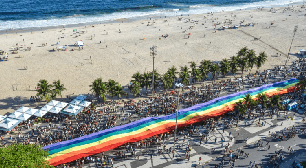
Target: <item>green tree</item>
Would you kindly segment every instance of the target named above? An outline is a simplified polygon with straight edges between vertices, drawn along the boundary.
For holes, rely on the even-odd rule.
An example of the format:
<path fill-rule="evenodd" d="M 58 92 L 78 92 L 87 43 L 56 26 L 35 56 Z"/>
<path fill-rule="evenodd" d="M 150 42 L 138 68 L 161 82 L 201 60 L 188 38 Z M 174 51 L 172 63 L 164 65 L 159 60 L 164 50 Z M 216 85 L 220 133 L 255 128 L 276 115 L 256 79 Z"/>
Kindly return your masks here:
<path fill-rule="evenodd" d="M 282 106 L 280 102 L 280 95 L 275 95 L 270 98 L 271 100 L 270 99 L 271 103 L 271 107 L 275 109 L 275 108 L 282 109 Z"/>
<path fill-rule="evenodd" d="M 267 54 L 266 56 L 265 52 L 261 52 L 259 55 L 259 56 L 256 57 L 255 64 L 258 70 L 263 64 L 264 64 L 267 59 Z"/>
<path fill-rule="evenodd" d="M 175 66 L 172 66 L 172 67 L 167 70 L 169 71 L 167 71 L 170 77 L 174 79 L 173 80 L 174 82 L 177 78 L 177 75 L 175 74 L 178 74 L 177 69 Z"/>
<path fill-rule="evenodd" d="M 131 90 L 130 88 L 131 92 L 135 95 L 133 96 L 138 96 L 136 95 L 140 94 L 139 88 L 140 89 L 141 89 L 140 84 L 139 82 L 135 81 L 132 83 Z"/>
<path fill-rule="evenodd" d="M 269 100 L 268 99 L 267 95 L 264 93 L 258 93 L 260 94 L 256 94 L 258 95 L 256 96 L 258 100 L 259 104 L 261 104 L 262 108 L 265 108 L 263 109 L 267 108 L 267 104 Z"/>
<path fill-rule="evenodd" d="M 237 58 L 238 63 L 237 61 L 239 68 L 240 66 L 240 69 L 243 75 L 244 70 L 248 67 L 247 59 L 246 58 L 242 56 L 238 56 L 238 60 Z"/>
<path fill-rule="evenodd" d="M 106 96 L 107 90 L 106 84 L 104 81 L 103 83 L 101 78 L 99 78 L 95 80 L 94 81 L 92 84 L 93 85 L 88 85 L 92 88 L 90 89 L 96 96 L 100 96 L 104 102 L 106 100 Z"/>
<path fill-rule="evenodd" d="M 185 86 L 189 85 L 190 82 L 189 77 L 190 79 L 189 70 L 187 66 L 185 66 L 181 68 L 181 70 L 180 75 L 179 75 L 182 81 L 182 82 Z"/>
<path fill-rule="evenodd" d="M 141 81 L 142 84 L 141 85 L 146 88 L 146 91 L 147 89 L 150 85 L 152 82 L 152 77 L 150 77 L 150 74 L 146 72 L 144 72 L 144 74 L 142 76 L 142 83 Z"/>
<path fill-rule="evenodd" d="M 196 71 L 195 73 L 196 69 L 196 64 L 193 60 L 191 63 L 190 61 L 191 74 L 192 80 L 194 83 L 194 78 L 196 75 Z"/>
<path fill-rule="evenodd" d="M 50 168 L 54 166 L 49 165 L 45 158 L 49 155 L 47 151 L 43 150 L 41 146 L 29 144 L 30 145 L 17 144 L 13 144 L 0 149 L 0 167 L 15 168 L 22 167 L 26 167 L 33 168 L 31 167 L 44 168 Z"/>
<path fill-rule="evenodd" d="M 245 115 L 247 110 L 247 107 L 245 103 L 241 100 L 237 102 L 235 106 L 235 112 L 236 110 L 239 114 L 240 115 Z"/>
<path fill-rule="evenodd" d="M 202 78 L 204 79 L 206 78 L 208 73 L 209 73 L 211 65 L 212 64 L 210 60 L 202 60 L 200 63 L 200 73 Z"/>
<path fill-rule="evenodd" d="M 227 59 L 223 59 L 220 63 L 221 67 L 220 67 L 222 75 L 223 75 L 224 78 L 227 73 L 228 73 L 229 69 L 229 63 Z"/>
<path fill-rule="evenodd" d="M 106 84 L 106 85 L 108 92 L 110 95 L 111 96 L 113 97 L 116 96 L 116 91 L 115 93 L 116 87 L 118 84 L 118 82 L 114 82 L 116 81 L 110 79 Z"/>
<path fill-rule="evenodd" d="M 67 90 L 64 86 L 64 84 L 61 84 L 60 80 L 56 80 L 58 81 L 54 81 L 53 84 L 54 89 L 52 90 L 54 90 L 56 94 L 60 95 L 62 98 L 62 96 L 61 92 L 65 90 Z"/>
<path fill-rule="evenodd" d="M 248 50 L 248 51 L 245 57 L 247 61 L 247 66 L 252 69 L 254 65 L 255 63 L 256 65 L 256 58 L 257 58 L 254 50 L 252 49 L 253 50 Z"/>
<path fill-rule="evenodd" d="M 37 96 L 42 96 L 42 98 L 48 99 L 48 95 L 51 91 L 52 85 L 50 84 L 48 84 L 47 80 L 43 79 L 42 81 L 41 79 L 37 85 L 37 89 L 38 87 L 37 92 Z"/>
<path fill-rule="evenodd" d="M 220 66 L 219 68 L 218 64 L 212 64 L 214 65 L 210 66 L 210 72 L 212 73 L 214 81 L 216 79 L 217 75 L 220 71 Z"/>
<path fill-rule="evenodd" d="M 130 81 L 133 82 L 138 81 L 136 82 L 141 83 L 142 79 L 142 75 L 138 72 L 134 74 L 133 74 L 132 78 L 134 78 L 134 79 Z"/>
<path fill-rule="evenodd" d="M 201 74 L 200 69 L 195 69 L 195 72 L 193 73 L 195 73 L 193 78 L 194 82 L 196 82 L 200 80 L 201 78 L 202 80 L 202 78 Z"/>
<path fill-rule="evenodd" d="M 306 78 L 304 78 L 300 80 L 296 85 L 297 87 L 301 89 L 302 93 L 304 93 L 306 85 Z"/>
<path fill-rule="evenodd" d="M 119 84 L 115 86 L 114 92 L 117 97 L 118 95 L 118 98 L 121 98 L 123 94 L 124 96 L 126 93 L 123 89 L 123 87 Z"/>
<path fill-rule="evenodd" d="M 162 76 L 161 80 L 163 84 L 163 88 L 166 90 L 172 86 L 173 82 L 173 78 L 170 77 L 168 73 L 166 73 Z"/>
<path fill-rule="evenodd" d="M 158 84 L 158 79 L 160 79 L 160 75 L 155 69 L 154 72 L 154 91 L 155 89 Z M 153 75 L 152 77 L 152 72 L 150 72 L 149 75 L 152 80 Z M 152 82 L 152 81 L 151 80 L 151 82 Z"/>
<path fill-rule="evenodd" d="M 233 74 L 235 74 L 238 70 L 237 65 L 238 67 L 238 60 L 236 56 L 232 56 L 229 63 L 230 72 Z"/>

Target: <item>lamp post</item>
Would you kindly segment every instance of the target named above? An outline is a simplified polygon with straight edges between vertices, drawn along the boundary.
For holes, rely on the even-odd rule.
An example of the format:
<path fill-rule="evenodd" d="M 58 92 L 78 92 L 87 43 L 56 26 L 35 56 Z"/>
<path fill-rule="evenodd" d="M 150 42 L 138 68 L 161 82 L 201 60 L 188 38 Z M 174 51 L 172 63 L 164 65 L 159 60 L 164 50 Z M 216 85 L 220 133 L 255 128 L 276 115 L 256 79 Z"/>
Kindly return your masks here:
<path fill-rule="evenodd" d="M 152 56 L 153 60 L 153 65 L 152 80 L 152 97 L 154 97 L 154 59 L 157 54 L 157 46 L 154 46 L 150 47 L 150 56 Z"/>
<path fill-rule="evenodd" d="M 176 114 L 176 122 L 175 126 L 174 141 L 174 151 L 175 149 L 176 136 L 177 132 L 177 120 L 178 116 L 179 104 L 179 96 L 180 92 L 178 89 L 177 107 Z M 175 82 L 175 86 L 178 88 L 184 87 L 183 86 L 183 84 L 179 83 L 180 84 L 176 83 Z"/>

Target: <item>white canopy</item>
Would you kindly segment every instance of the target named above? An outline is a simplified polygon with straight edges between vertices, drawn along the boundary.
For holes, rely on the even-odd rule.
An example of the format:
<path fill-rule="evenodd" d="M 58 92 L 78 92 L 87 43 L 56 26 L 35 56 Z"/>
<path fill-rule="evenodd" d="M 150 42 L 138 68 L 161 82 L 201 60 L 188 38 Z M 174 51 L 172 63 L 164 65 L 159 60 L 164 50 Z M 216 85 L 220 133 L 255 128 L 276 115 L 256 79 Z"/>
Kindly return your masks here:
<path fill-rule="evenodd" d="M 15 111 L 16 112 L 14 112 L 8 116 L 8 117 L 17 119 L 19 116 L 23 114 L 23 113 Z"/>
<path fill-rule="evenodd" d="M 0 127 L 1 127 L 0 129 L 5 131 L 9 131 L 11 130 L 20 123 L 20 121 L 16 119 L 6 118 L 4 120 L 0 122 Z"/>
<path fill-rule="evenodd" d="M 83 95 L 79 94 L 81 95 L 78 95 L 75 99 L 83 101 L 87 96 Z"/>
<path fill-rule="evenodd" d="M 56 106 L 59 102 L 60 101 L 52 100 L 48 103 L 47 104 L 47 105 L 52 106 Z"/>
<path fill-rule="evenodd" d="M 42 117 L 48 112 L 43 110 L 39 110 L 35 113 L 33 114 L 38 117 Z"/>
<path fill-rule="evenodd" d="M 69 104 L 76 106 L 80 104 L 81 102 L 81 100 L 75 99 L 73 99 Z"/>
<path fill-rule="evenodd" d="M 56 107 L 55 106 L 53 107 L 49 110 L 49 112 L 57 114 L 61 111 L 62 108 Z"/>
<path fill-rule="evenodd" d="M 0 115 L 0 121 L 4 120 L 6 117 L 7 116 Z"/>
<path fill-rule="evenodd" d="M 54 107 L 64 108 L 69 104 L 64 102 L 60 102 Z"/>
<path fill-rule="evenodd" d="M 92 103 L 87 101 L 83 101 L 78 105 L 83 107 L 87 107 Z"/>
<path fill-rule="evenodd" d="M 15 111 L 17 112 L 21 112 L 22 113 L 26 112 L 29 108 L 27 107 L 21 107 L 17 110 Z"/>
<path fill-rule="evenodd" d="M 25 113 L 32 115 L 34 115 L 38 110 L 39 109 L 35 109 L 29 108 Z"/>
<path fill-rule="evenodd" d="M 23 114 L 19 116 L 18 119 L 19 120 L 24 121 L 31 117 L 32 116 L 26 113 L 21 113 Z"/>
<path fill-rule="evenodd" d="M 49 105 L 45 105 L 45 106 L 41 108 L 41 110 L 45 111 L 49 112 L 48 111 L 53 107 Z"/>
<path fill-rule="evenodd" d="M 83 41 L 77 41 L 75 44 L 75 45 L 82 46 L 84 45 Z"/>
<path fill-rule="evenodd" d="M 65 112 L 73 114 L 77 113 L 81 108 L 82 107 L 71 105 L 73 104 L 69 104 L 69 106 L 63 110 L 65 111 Z"/>

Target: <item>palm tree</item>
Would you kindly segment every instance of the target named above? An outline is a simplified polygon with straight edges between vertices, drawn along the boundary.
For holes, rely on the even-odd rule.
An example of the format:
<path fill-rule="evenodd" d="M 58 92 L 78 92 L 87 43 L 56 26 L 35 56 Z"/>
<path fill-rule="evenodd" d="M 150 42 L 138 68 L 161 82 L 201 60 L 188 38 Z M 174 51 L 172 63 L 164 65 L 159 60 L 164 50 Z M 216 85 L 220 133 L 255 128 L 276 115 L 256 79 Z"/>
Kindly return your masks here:
<path fill-rule="evenodd" d="M 152 83 L 151 79 L 152 81 L 152 77 L 149 76 L 151 75 L 147 72 L 144 72 L 143 76 L 142 74 L 142 83 L 141 81 L 143 87 L 144 86 L 146 89 L 147 90 L 148 86 L 149 88 L 151 83 Z"/>
<path fill-rule="evenodd" d="M 202 78 L 201 74 L 200 69 L 195 69 L 195 74 L 194 75 L 196 76 L 193 77 L 194 81 L 195 82 L 199 81 L 201 78 L 202 80 Z"/>
<path fill-rule="evenodd" d="M 253 104 L 253 100 L 250 94 L 246 94 L 248 95 L 244 95 L 246 96 L 243 98 L 245 102 L 245 104 L 250 111 L 250 107 L 251 108 Z"/>
<path fill-rule="evenodd" d="M 187 66 L 185 66 L 181 68 L 181 71 L 179 75 L 182 81 L 182 82 L 184 85 L 188 85 L 190 82 L 189 77 L 190 79 L 189 71 Z"/>
<path fill-rule="evenodd" d="M 300 80 L 296 85 L 296 86 L 302 90 L 302 93 L 304 93 L 306 85 L 306 78 L 304 78 Z"/>
<path fill-rule="evenodd" d="M 227 73 L 228 73 L 229 69 L 229 63 L 227 59 L 223 59 L 220 63 L 221 67 L 220 66 L 221 72 L 223 75 L 224 78 Z"/>
<path fill-rule="evenodd" d="M 200 73 L 203 79 L 205 79 L 206 78 L 208 73 L 209 73 L 211 65 L 212 64 L 210 60 L 204 60 L 200 62 Z"/>
<path fill-rule="evenodd" d="M 42 81 L 41 79 L 37 85 L 37 89 L 38 87 L 37 92 L 37 96 L 42 96 L 42 97 L 47 99 L 48 97 L 48 93 L 52 92 L 51 91 L 52 84 L 51 86 L 51 84 L 47 84 L 49 83 L 44 79 Z"/>
<path fill-rule="evenodd" d="M 235 107 L 235 111 L 238 111 L 239 115 L 245 115 L 246 111 L 247 111 L 247 107 L 245 103 L 241 100 L 237 102 Z"/>
<path fill-rule="evenodd" d="M 257 58 L 254 50 L 252 49 L 253 50 L 249 50 L 245 57 L 246 57 L 248 66 L 249 68 L 250 66 L 251 70 L 256 62 L 256 58 Z"/>
<path fill-rule="evenodd" d="M 238 60 L 237 58 L 238 63 L 237 61 L 239 67 L 240 67 L 242 73 L 242 75 L 245 69 L 246 69 L 248 64 L 247 63 L 247 59 L 246 58 L 242 56 L 238 56 Z"/>
<path fill-rule="evenodd" d="M 261 103 L 261 105 L 263 109 L 267 108 L 268 99 L 266 94 L 264 93 L 260 93 L 256 96 L 257 98 L 260 105 Z"/>
<path fill-rule="evenodd" d="M 273 108 L 277 107 L 278 109 L 282 109 L 282 106 L 280 102 L 280 95 L 275 95 L 270 98 L 271 100 L 271 107 Z"/>
<path fill-rule="evenodd" d="M 134 74 L 133 74 L 132 78 L 134 78 L 134 79 L 130 81 L 133 82 L 138 81 L 136 82 L 141 83 L 142 77 L 140 73 L 138 72 Z"/>
<path fill-rule="evenodd" d="M 232 56 L 230 60 L 229 67 L 232 74 L 234 74 L 238 71 L 237 64 L 238 66 L 238 61 L 236 56 Z"/>
<path fill-rule="evenodd" d="M 156 72 L 158 71 L 154 70 L 154 91 L 155 89 L 158 84 L 158 79 L 160 78 L 160 74 Z M 149 75 L 152 80 L 153 75 L 152 77 L 152 72 L 150 72 Z M 152 82 L 151 81 L 151 83 L 152 83 Z"/>
<path fill-rule="evenodd" d="M 116 88 L 116 84 L 117 86 L 118 82 L 114 82 L 116 81 L 110 79 L 106 84 L 106 86 L 110 95 L 113 97 L 116 96 L 115 90 Z"/>
<path fill-rule="evenodd" d="M 168 88 L 172 86 L 173 82 L 173 78 L 170 77 L 168 73 L 165 73 L 162 77 L 161 79 L 163 84 L 163 88 L 167 91 Z"/>
<path fill-rule="evenodd" d="M 192 81 L 194 82 L 195 73 L 196 69 L 196 64 L 193 60 L 192 62 L 190 62 L 191 73 Z"/>
<path fill-rule="evenodd" d="M 53 86 L 56 88 L 52 89 L 56 91 L 54 92 L 62 97 L 61 92 L 65 90 L 67 90 L 64 86 L 64 84 L 61 84 L 60 80 L 55 81 L 53 82 Z"/>
<path fill-rule="evenodd" d="M 220 71 L 220 66 L 219 68 L 218 64 L 212 64 L 214 65 L 210 66 L 210 72 L 212 73 L 213 77 L 214 81 L 215 79 L 217 76 L 217 75 Z"/>
<path fill-rule="evenodd" d="M 90 89 L 96 96 L 100 96 L 104 102 L 106 99 L 106 94 L 107 90 L 106 83 L 101 81 L 103 80 L 100 78 L 99 78 L 95 80 L 94 81 L 92 84 L 93 85 L 88 85 L 92 88 Z"/>
<path fill-rule="evenodd" d="M 243 48 L 239 50 L 241 51 L 238 52 L 238 56 L 239 56 L 242 57 L 240 56 L 245 57 L 247 54 L 249 49 L 246 47 Z"/>
<path fill-rule="evenodd" d="M 265 52 L 261 52 L 257 58 L 256 56 L 255 65 L 257 66 L 257 70 L 258 69 L 264 64 L 267 59 L 267 54 L 266 56 Z"/>
<path fill-rule="evenodd" d="M 169 68 L 167 72 L 172 79 L 173 77 L 173 85 L 174 83 L 175 82 L 177 78 L 176 74 L 178 74 L 177 69 L 175 66 L 171 66 L 173 67 Z"/>
<path fill-rule="evenodd" d="M 123 90 L 123 87 L 119 84 L 116 86 L 115 87 L 114 92 L 117 97 L 118 95 L 118 99 L 119 98 L 123 97 L 121 96 L 127 93 Z"/>
<path fill-rule="evenodd" d="M 133 81 L 131 88 L 131 92 L 134 93 L 134 96 L 138 96 L 136 95 L 140 94 L 139 88 L 140 89 L 141 89 L 140 84 L 139 82 L 135 81 L 134 83 Z"/>

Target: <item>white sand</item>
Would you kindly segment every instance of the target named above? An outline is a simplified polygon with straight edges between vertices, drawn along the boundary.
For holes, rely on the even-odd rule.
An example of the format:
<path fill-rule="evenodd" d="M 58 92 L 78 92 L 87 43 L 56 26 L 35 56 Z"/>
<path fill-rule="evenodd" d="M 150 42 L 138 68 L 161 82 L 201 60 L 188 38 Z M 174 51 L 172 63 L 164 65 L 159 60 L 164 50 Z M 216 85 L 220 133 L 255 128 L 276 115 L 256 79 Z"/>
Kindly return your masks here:
<path fill-rule="evenodd" d="M 269 9 L 257 10 L 249 10 L 208 14 L 184 16 L 180 22 L 177 17 L 156 19 L 154 25 L 146 26 L 149 21 L 153 24 L 153 20 L 142 20 L 130 22 L 102 24 L 91 26 L 61 29 L 52 29 L 41 31 L 22 33 L 4 34 L 0 35 L 0 49 L 7 51 L 17 43 L 33 49 L 29 51 L 21 51 L 17 54 L 9 54 L 9 61 L 0 63 L 1 78 L 0 97 L 0 114 L 13 111 L 24 105 L 28 107 L 35 107 L 40 104 L 29 103 L 29 97 L 36 95 L 35 87 L 40 79 L 46 79 L 51 83 L 55 80 L 60 80 L 68 90 L 63 92 L 63 96 L 74 94 L 85 94 L 90 93 L 89 84 L 101 76 L 103 80 L 113 79 L 123 85 L 129 84 L 132 74 L 137 72 L 152 71 L 152 61 L 149 48 L 156 44 L 158 53 L 155 62 L 155 67 L 159 73 L 163 73 L 173 65 L 177 67 L 188 65 L 189 61 L 194 61 L 198 64 L 204 59 L 215 61 L 220 61 L 224 58 L 229 58 L 234 55 L 244 46 L 255 50 L 257 54 L 264 50 L 268 56 L 268 61 L 262 69 L 284 64 L 286 58 L 283 53 L 281 57 L 270 57 L 282 52 L 288 54 L 292 39 L 294 27 L 298 24 L 298 29 L 290 53 L 298 53 L 300 49 L 305 48 L 306 24 L 305 8 L 295 6 L 293 10 L 282 12 L 284 8 L 280 8 L 276 13 L 268 12 Z M 253 22 L 257 24 L 253 27 L 242 27 L 237 30 L 233 29 L 215 32 L 213 23 L 226 21 L 233 20 L 233 25 L 239 25 L 240 21 L 245 20 L 244 24 Z M 60 45 L 72 45 L 78 40 L 82 40 L 85 44 L 84 49 L 78 52 L 79 47 L 68 47 L 68 51 L 48 52 L 57 46 L 51 46 L 60 40 Z M 76 38 L 73 29 L 83 30 L 87 32 Z M 198 21 L 199 24 L 187 22 L 188 19 Z M 183 38 L 187 33 L 191 33 L 190 39 Z M 253 37 L 261 37 L 261 41 L 254 41 Z M 166 38 L 161 38 L 166 34 L 170 36 Z M 47 43 L 46 47 L 42 47 L 42 43 Z M 291 60 L 298 58 L 292 55 Z M 13 92 L 13 86 L 18 88 Z M 187 29 L 192 25 L 194 29 Z M 246 35 L 243 31 L 253 36 Z M 25 66 L 28 70 L 22 70 Z M 69 51 L 73 48 L 76 51 Z M 275 24 L 271 26 L 271 21 Z M 265 28 L 270 26 L 269 30 Z"/>

